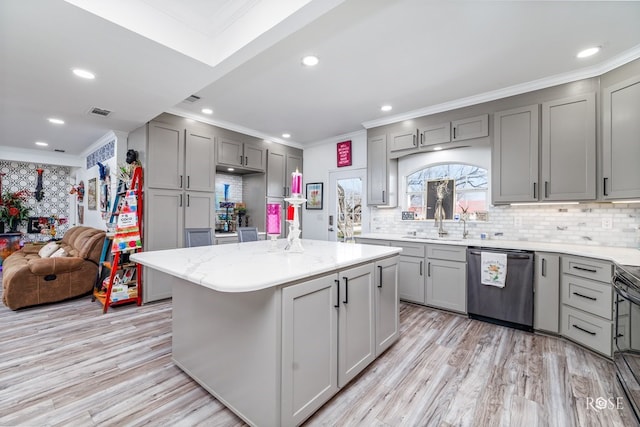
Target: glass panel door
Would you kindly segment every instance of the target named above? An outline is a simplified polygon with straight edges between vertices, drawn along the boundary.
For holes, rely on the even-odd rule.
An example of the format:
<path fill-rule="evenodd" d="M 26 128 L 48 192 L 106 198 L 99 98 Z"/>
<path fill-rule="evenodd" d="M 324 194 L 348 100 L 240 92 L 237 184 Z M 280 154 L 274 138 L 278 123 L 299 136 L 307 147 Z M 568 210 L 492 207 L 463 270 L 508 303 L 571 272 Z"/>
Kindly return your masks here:
<path fill-rule="evenodd" d="M 342 171 L 330 173 L 330 189 L 329 200 L 330 204 L 329 235 L 329 240 L 334 241 L 354 241 L 355 237 L 363 233 L 363 218 L 366 214 L 366 210 L 362 207 L 366 207 L 365 192 L 365 171 L 360 169 L 356 170 Z"/>

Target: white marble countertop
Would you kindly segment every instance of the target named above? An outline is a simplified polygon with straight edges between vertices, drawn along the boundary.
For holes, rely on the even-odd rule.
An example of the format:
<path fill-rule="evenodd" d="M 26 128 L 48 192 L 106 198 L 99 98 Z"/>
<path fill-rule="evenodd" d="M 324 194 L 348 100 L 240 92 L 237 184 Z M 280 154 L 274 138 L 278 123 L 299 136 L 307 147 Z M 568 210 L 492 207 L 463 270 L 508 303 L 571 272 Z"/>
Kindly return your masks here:
<path fill-rule="evenodd" d="M 382 240 L 389 240 L 407 242 L 432 243 L 466 246 L 471 246 L 493 248 L 526 250 L 556 253 L 588 257 L 611 261 L 621 265 L 627 265 L 640 266 L 640 250 L 633 248 L 610 247 L 604 246 L 538 242 L 532 241 L 519 241 L 496 239 L 481 240 L 477 239 L 452 239 L 424 238 L 416 236 L 376 233 L 369 233 L 358 236 L 362 238 Z"/>
<path fill-rule="evenodd" d="M 341 243 L 302 239 L 304 253 L 294 253 L 283 250 L 287 243 L 286 239 L 278 239 L 276 243 L 276 251 L 271 251 L 272 241 L 259 241 L 242 243 L 142 252 L 131 255 L 131 260 L 149 267 L 221 292 L 251 292 L 350 267 L 364 262 L 371 261 L 400 253 L 400 248 L 358 244 L 354 243 Z"/>

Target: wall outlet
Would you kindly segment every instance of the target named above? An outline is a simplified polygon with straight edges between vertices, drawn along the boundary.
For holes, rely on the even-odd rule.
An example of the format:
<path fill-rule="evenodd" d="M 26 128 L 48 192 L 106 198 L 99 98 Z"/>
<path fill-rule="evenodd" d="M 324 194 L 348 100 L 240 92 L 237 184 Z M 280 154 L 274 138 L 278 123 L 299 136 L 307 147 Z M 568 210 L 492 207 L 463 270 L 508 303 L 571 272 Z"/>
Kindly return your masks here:
<path fill-rule="evenodd" d="M 605 229 L 612 229 L 612 218 L 602 218 L 602 228 Z"/>
<path fill-rule="evenodd" d="M 522 227 L 522 218 L 517 216 L 515 217 L 514 218 L 514 226 L 518 227 Z"/>

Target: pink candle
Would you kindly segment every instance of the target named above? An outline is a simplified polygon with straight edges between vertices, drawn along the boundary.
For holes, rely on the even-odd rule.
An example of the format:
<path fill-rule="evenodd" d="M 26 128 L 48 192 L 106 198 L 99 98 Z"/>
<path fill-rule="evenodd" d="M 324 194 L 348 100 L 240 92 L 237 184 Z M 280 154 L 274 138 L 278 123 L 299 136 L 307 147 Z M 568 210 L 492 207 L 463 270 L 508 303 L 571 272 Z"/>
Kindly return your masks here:
<path fill-rule="evenodd" d="M 281 234 L 281 205 L 276 203 L 267 203 L 267 219 L 266 230 L 267 234 L 274 234 L 278 235 Z"/>
<path fill-rule="evenodd" d="M 298 172 L 297 168 L 296 171 L 292 173 L 292 184 L 291 186 L 292 190 L 292 194 L 301 194 L 302 192 L 302 174 Z"/>

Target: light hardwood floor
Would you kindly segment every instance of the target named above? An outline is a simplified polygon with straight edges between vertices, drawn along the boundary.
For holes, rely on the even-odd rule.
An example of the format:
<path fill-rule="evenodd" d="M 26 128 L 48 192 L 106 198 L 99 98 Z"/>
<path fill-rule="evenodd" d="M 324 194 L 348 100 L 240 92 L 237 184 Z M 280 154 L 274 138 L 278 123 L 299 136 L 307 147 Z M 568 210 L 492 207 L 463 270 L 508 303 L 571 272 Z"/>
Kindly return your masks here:
<path fill-rule="evenodd" d="M 311 426 L 635 426 L 625 400 L 623 409 L 597 409 L 588 406 L 588 399 L 621 397 L 611 362 L 561 339 L 522 332 L 411 304 L 401 304 L 401 339 L 304 424 Z M 134 305 L 115 308 L 102 316 L 100 305 L 84 298 L 14 312 L 0 305 L 0 426 L 239 426 L 244 424 L 171 362 L 171 301 L 165 301 L 140 307 Z"/>

